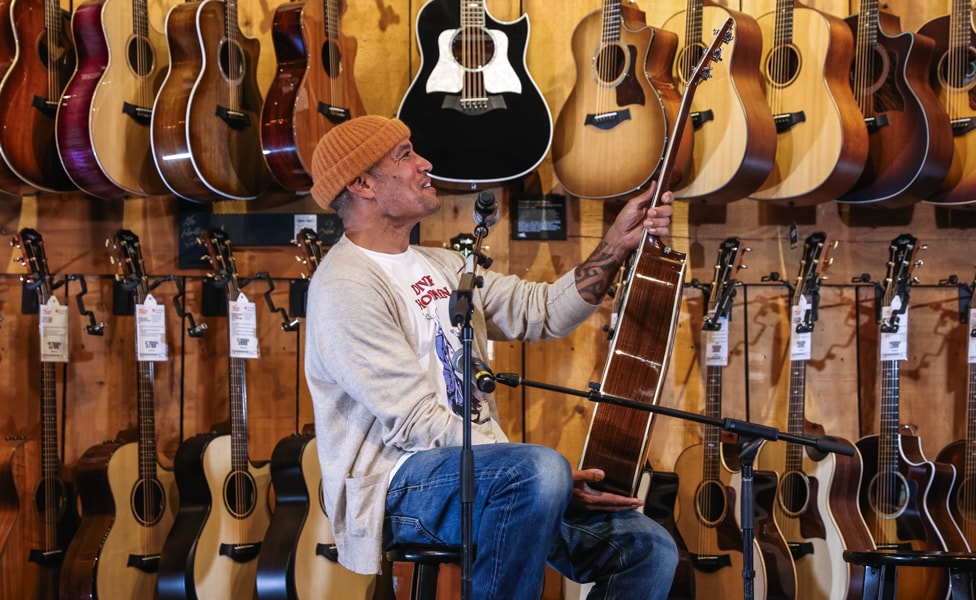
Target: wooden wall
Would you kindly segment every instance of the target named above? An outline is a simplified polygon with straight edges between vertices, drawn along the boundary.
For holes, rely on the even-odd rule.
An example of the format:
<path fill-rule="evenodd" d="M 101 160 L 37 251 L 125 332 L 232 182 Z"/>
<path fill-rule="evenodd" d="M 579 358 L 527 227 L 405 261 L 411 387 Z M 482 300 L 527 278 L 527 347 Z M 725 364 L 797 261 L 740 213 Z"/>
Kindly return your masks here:
<path fill-rule="evenodd" d="M 869 284 L 851 282 L 866 273 L 873 282 L 884 277 L 890 240 L 909 231 L 929 246 L 912 295 L 909 360 L 902 365 L 902 421 L 916 424 L 929 457 L 964 433 L 967 328 L 959 322 L 959 288 L 939 284 L 952 274 L 971 282 L 974 264 L 970 230 L 976 214 L 921 204 L 901 210 L 860 210 L 831 203 L 800 209 L 781 208 L 744 198 L 723 208 L 683 203 L 678 206 L 670 244 L 689 255 L 688 278 L 709 282 L 720 241 L 736 235 L 750 248 L 730 327 L 731 355 L 724 379 L 724 413 L 785 428 L 788 296 L 784 286 L 765 280 L 773 271 L 791 280 L 797 272 L 801 252 L 789 244 L 789 227 L 795 222 L 801 239 L 820 229 L 839 242 L 823 295 L 807 379 L 809 418 L 822 423 L 828 432 L 852 439 L 877 430 L 879 383 L 873 295 Z M 179 201 L 168 196 L 109 202 L 72 194 L 0 198 L 0 232 L 8 238 L 25 226 L 43 234 L 51 273 L 83 276 L 89 290 L 83 302 L 105 326 L 103 337 L 85 334 L 86 319 L 75 310 L 78 279 L 57 290 L 63 303 L 71 303 L 71 360 L 59 373 L 64 460 L 70 467 L 88 447 L 136 425 L 132 317 L 112 315 L 113 268 L 103 241 L 124 226 L 139 235 L 151 276 L 178 275 L 186 287 L 186 310 L 209 327 L 202 338 L 187 337 L 186 323 L 168 308 L 169 362 L 156 367 L 156 397 L 161 459 L 170 463 L 180 440 L 228 418 L 225 318 L 201 315 L 204 270 L 177 267 Z M 243 290 L 258 304 L 261 358 L 247 364 L 251 458 L 266 461 L 277 441 L 313 419 L 301 369 L 302 332 L 283 332 L 280 316 L 264 309 L 265 281 L 254 281 Z M 356 73 L 368 112 L 392 116 L 420 63 L 413 27 L 420 0 L 351 1 L 342 24 L 343 32 L 359 39 Z M 0 378 L 4 382 L 0 410 L 0 429 L 5 435 L 39 432 L 37 316 L 21 314 L 21 266 L 12 261 L 20 252 L 12 247 L 0 276 Z M 548 280 L 574 267 L 595 246 L 621 203 L 570 199 L 568 240 L 556 242 L 514 241 L 509 238 L 507 190 L 497 189 L 505 212 L 487 239 L 495 270 Z M 531 24 L 527 63 L 555 118 L 576 80 L 568 39 L 578 21 L 601 5 L 598 1 L 487 0 L 488 11 L 502 22 L 528 13 Z M 602 374 L 610 303 L 570 338 L 532 346 L 510 343 L 494 345 L 493 368 L 582 390 Z M 498 392 L 505 427 L 513 439 L 552 446 L 577 462 L 594 406 L 584 399 L 522 388 Z M 663 404 L 691 411 L 703 409 L 703 389 L 698 354 L 702 310 L 701 293 L 687 288 Z M 275 280 L 274 303 L 288 306 L 288 282 L 306 272 L 293 246 L 235 246 L 238 271 L 245 278 L 267 270 Z M 472 228 L 473 195 L 442 191 L 444 211 L 421 228 L 421 243 L 437 246 Z M 242 2 L 243 29 L 261 40 L 261 86 L 269 85 L 275 64 L 270 42 L 271 13 L 280 0 Z M 699 427 L 659 418 L 653 433 L 652 458 L 658 468 L 669 469 L 682 448 L 699 440 Z M 316 213 L 311 200 L 278 193 L 249 202 L 214 203 L 215 213 Z M 910 30 L 949 10 L 949 1 L 892 0 L 883 5 L 902 17 L 902 28 Z M 658 25 L 686 5 L 678 0 L 641 1 L 650 24 Z M 525 186 L 535 192 L 560 192 L 548 158 Z M 815 0 L 808 5 L 842 17 L 857 10 L 857 0 Z M 720 4 L 757 16 L 773 9 L 774 0 L 745 0 Z M 151 0 L 151 19 L 161 31 L 168 2 Z M 167 281 L 153 293 L 169 305 L 177 290 Z M 548 580 L 546 598 L 558 598 L 558 577 Z"/>

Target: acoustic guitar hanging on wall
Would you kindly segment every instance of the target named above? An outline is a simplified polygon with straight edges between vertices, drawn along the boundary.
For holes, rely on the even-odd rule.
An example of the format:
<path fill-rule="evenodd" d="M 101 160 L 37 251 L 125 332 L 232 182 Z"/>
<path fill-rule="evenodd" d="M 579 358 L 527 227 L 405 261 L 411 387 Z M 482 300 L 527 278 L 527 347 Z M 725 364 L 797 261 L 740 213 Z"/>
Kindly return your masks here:
<path fill-rule="evenodd" d="M 516 180 L 530 173 L 546 156 L 552 140 L 552 118 L 544 98 L 525 67 L 525 54 L 529 28 L 527 14 L 511 23 L 500 23 L 489 16 L 483 0 L 430 0 L 419 11 L 416 27 L 422 65 L 401 102 L 397 116 L 411 128 L 411 140 L 417 152 L 432 162 L 431 176 L 437 183 L 474 188 L 478 186 Z"/>

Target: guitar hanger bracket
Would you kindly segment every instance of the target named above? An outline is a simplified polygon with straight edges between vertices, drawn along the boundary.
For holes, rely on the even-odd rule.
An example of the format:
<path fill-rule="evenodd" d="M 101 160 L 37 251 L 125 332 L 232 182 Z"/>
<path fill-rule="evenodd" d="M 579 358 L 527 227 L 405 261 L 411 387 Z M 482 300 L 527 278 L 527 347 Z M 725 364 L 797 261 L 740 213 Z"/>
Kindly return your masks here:
<path fill-rule="evenodd" d="M 240 287 L 242 288 L 252 281 L 258 279 L 266 281 L 268 288 L 264 294 L 264 298 L 271 313 L 279 313 L 282 317 L 283 321 L 281 325 L 282 331 L 291 332 L 297 331 L 301 319 L 290 317 L 285 309 L 276 306 L 272 298 L 272 293 L 275 288 L 273 281 L 269 273 L 265 271 L 257 273 L 253 278 L 241 280 Z"/>
<path fill-rule="evenodd" d="M 76 296 L 76 304 L 81 315 L 89 318 L 89 324 L 84 328 L 89 335 L 104 336 L 105 322 L 96 322 L 93 311 L 86 309 L 83 298 L 88 292 L 86 280 L 84 276 L 79 274 L 73 274 L 68 276 L 68 280 L 78 280 L 81 289 Z"/>
<path fill-rule="evenodd" d="M 950 287 L 954 286 L 958 288 L 959 298 L 959 316 L 960 322 L 965 324 L 969 322 L 968 313 L 972 303 L 972 298 L 974 291 L 974 284 L 961 283 L 957 275 L 951 274 L 946 279 L 938 281 L 940 286 Z M 976 329 L 970 329 L 970 336 L 976 337 Z"/>
<path fill-rule="evenodd" d="M 173 298 L 173 305 L 178 316 L 188 321 L 189 325 L 186 330 L 188 335 L 192 338 L 201 338 L 207 328 L 207 323 L 196 324 L 192 313 L 185 312 L 185 292 L 182 277 L 176 276 L 168 276 L 174 283 L 177 288 L 177 293 Z M 163 281 L 154 284 L 151 289 Z"/>

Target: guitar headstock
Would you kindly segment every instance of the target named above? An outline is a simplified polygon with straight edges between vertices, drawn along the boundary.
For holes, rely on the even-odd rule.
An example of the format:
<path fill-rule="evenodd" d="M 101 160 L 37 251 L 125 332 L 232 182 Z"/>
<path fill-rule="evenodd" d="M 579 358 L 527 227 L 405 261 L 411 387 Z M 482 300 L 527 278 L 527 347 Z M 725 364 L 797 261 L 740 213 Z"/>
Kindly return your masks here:
<path fill-rule="evenodd" d="M 228 300 L 235 300 L 239 293 L 238 279 L 235 261 L 230 248 L 231 244 L 226 232 L 218 228 L 211 228 L 204 233 L 201 242 L 207 247 L 213 270 L 212 274 L 218 286 L 227 288 Z"/>
<path fill-rule="evenodd" d="M 723 242 L 719 249 L 719 255 L 714 270 L 713 280 L 708 288 L 706 301 L 707 305 L 704 327 L 707 331 L 720 328 L 719 319 L 726 317 L 730 314 L 732 300 L 735 294 L 735 288 L 741 283 L 735 279 L 739 270 L 747 267 L 742 264 L 743 256 L 749 249 L 742 246 L 741 242 L 738 238 L 730 237 Z"/>
<path fill-rule="evenodd" d="M 803 302 L 807 302 L 807 310 L 797 327 L 797 333 L 812 331 L 819 301 L 819 289 L 822 280 L 827 278 L 822 274 L 832 261 L 828 256 L 829 250 L 836 246 L 836 243 L 830 244 L 827 235 L 823 232 L 815 232 L 806 239 L 792 300 L 793 306 L 798 306 Z"/>
<path fill-rule="evenodd" d="M 115 253 L 111 258 L 112 263 L 117 267 L 116 279 L 124 284 L 125 289 L 130 290 L 140 287 L 145 291 L 147 278 L 139 237 L 131 231 L 126 229 L 120 229 L 115 235 L 110 242 Z"/>
<path fill-rule="evenodd" d="M 23 228 L 11 241 L 11 245 L 20 249 L 22 255 L 14 260 L 26 268 L 26 274 L 20 279 L 31 289 L 35 291 L 41 304 L 46 303 L 50 296 L 53 288 L 46 258 L 43 240 L 41 234 L 32 228 Z"/>
<path fill-rule="evenodd" d="M 886 275 L 883 286 L 883 301 L 882 306 L 889 306 L 894 307 L 887 321 L 882 323 L 882 331 L 897 331 L 898 325 L 898 315 L 902 313 L 907 309 L 909 301 L 910 287 L 916 280 L 913 274 L 915 268 L 921 266 L 922 262 L 917 259 L 918 252 L 924 248 L 914 236 L 906 233 L 895 238 L 890 244 Z"/>
<path fill-rule="evenodd" d="M 726 21 L 719 29 L 714 30 L 715 36 L 711 44 L 701 55 L 698 62 L 687 79 L 686 87 L 695 87 L 704 80 L 711 78 L 711 62 L 720 62 L 722 59 L 722 47 L 733 40 L 732 32 L 732 28 L 734 24 L 734 19 L 730 17 Z"/>
<path fill-rule="evenodd" d="M 317 232 L 310 228 L 302 228 L 296 237 L 295 243 L 299 246 L 302 251 L 303 255 L 299 260 L 304 264 L 308 266 L 308 277 L 311 277 L 321 262 L 324 252 L 322 244 Z"/>

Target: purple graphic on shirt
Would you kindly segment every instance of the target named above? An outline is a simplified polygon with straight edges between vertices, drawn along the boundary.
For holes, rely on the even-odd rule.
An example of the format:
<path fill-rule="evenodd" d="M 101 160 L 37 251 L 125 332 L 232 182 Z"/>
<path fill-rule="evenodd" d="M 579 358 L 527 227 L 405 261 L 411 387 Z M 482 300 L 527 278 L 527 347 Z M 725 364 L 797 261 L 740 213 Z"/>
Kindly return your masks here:
<path fill-rule="evenodd" d="M 454 414 L 463 416 L 463 388 L 462 379 L 454 368 L 452 359 L 456 353 L 444 334 L 439 322 L 435 320 L 436 327 L 435 346 L 438 357 L 442 365 L 442 370 L 445 381 L 449 405 Z M 481 417 L 483 403 L 472 391 L 471 406 L 471 421 L 481 423 L 488 419 Z"/>

